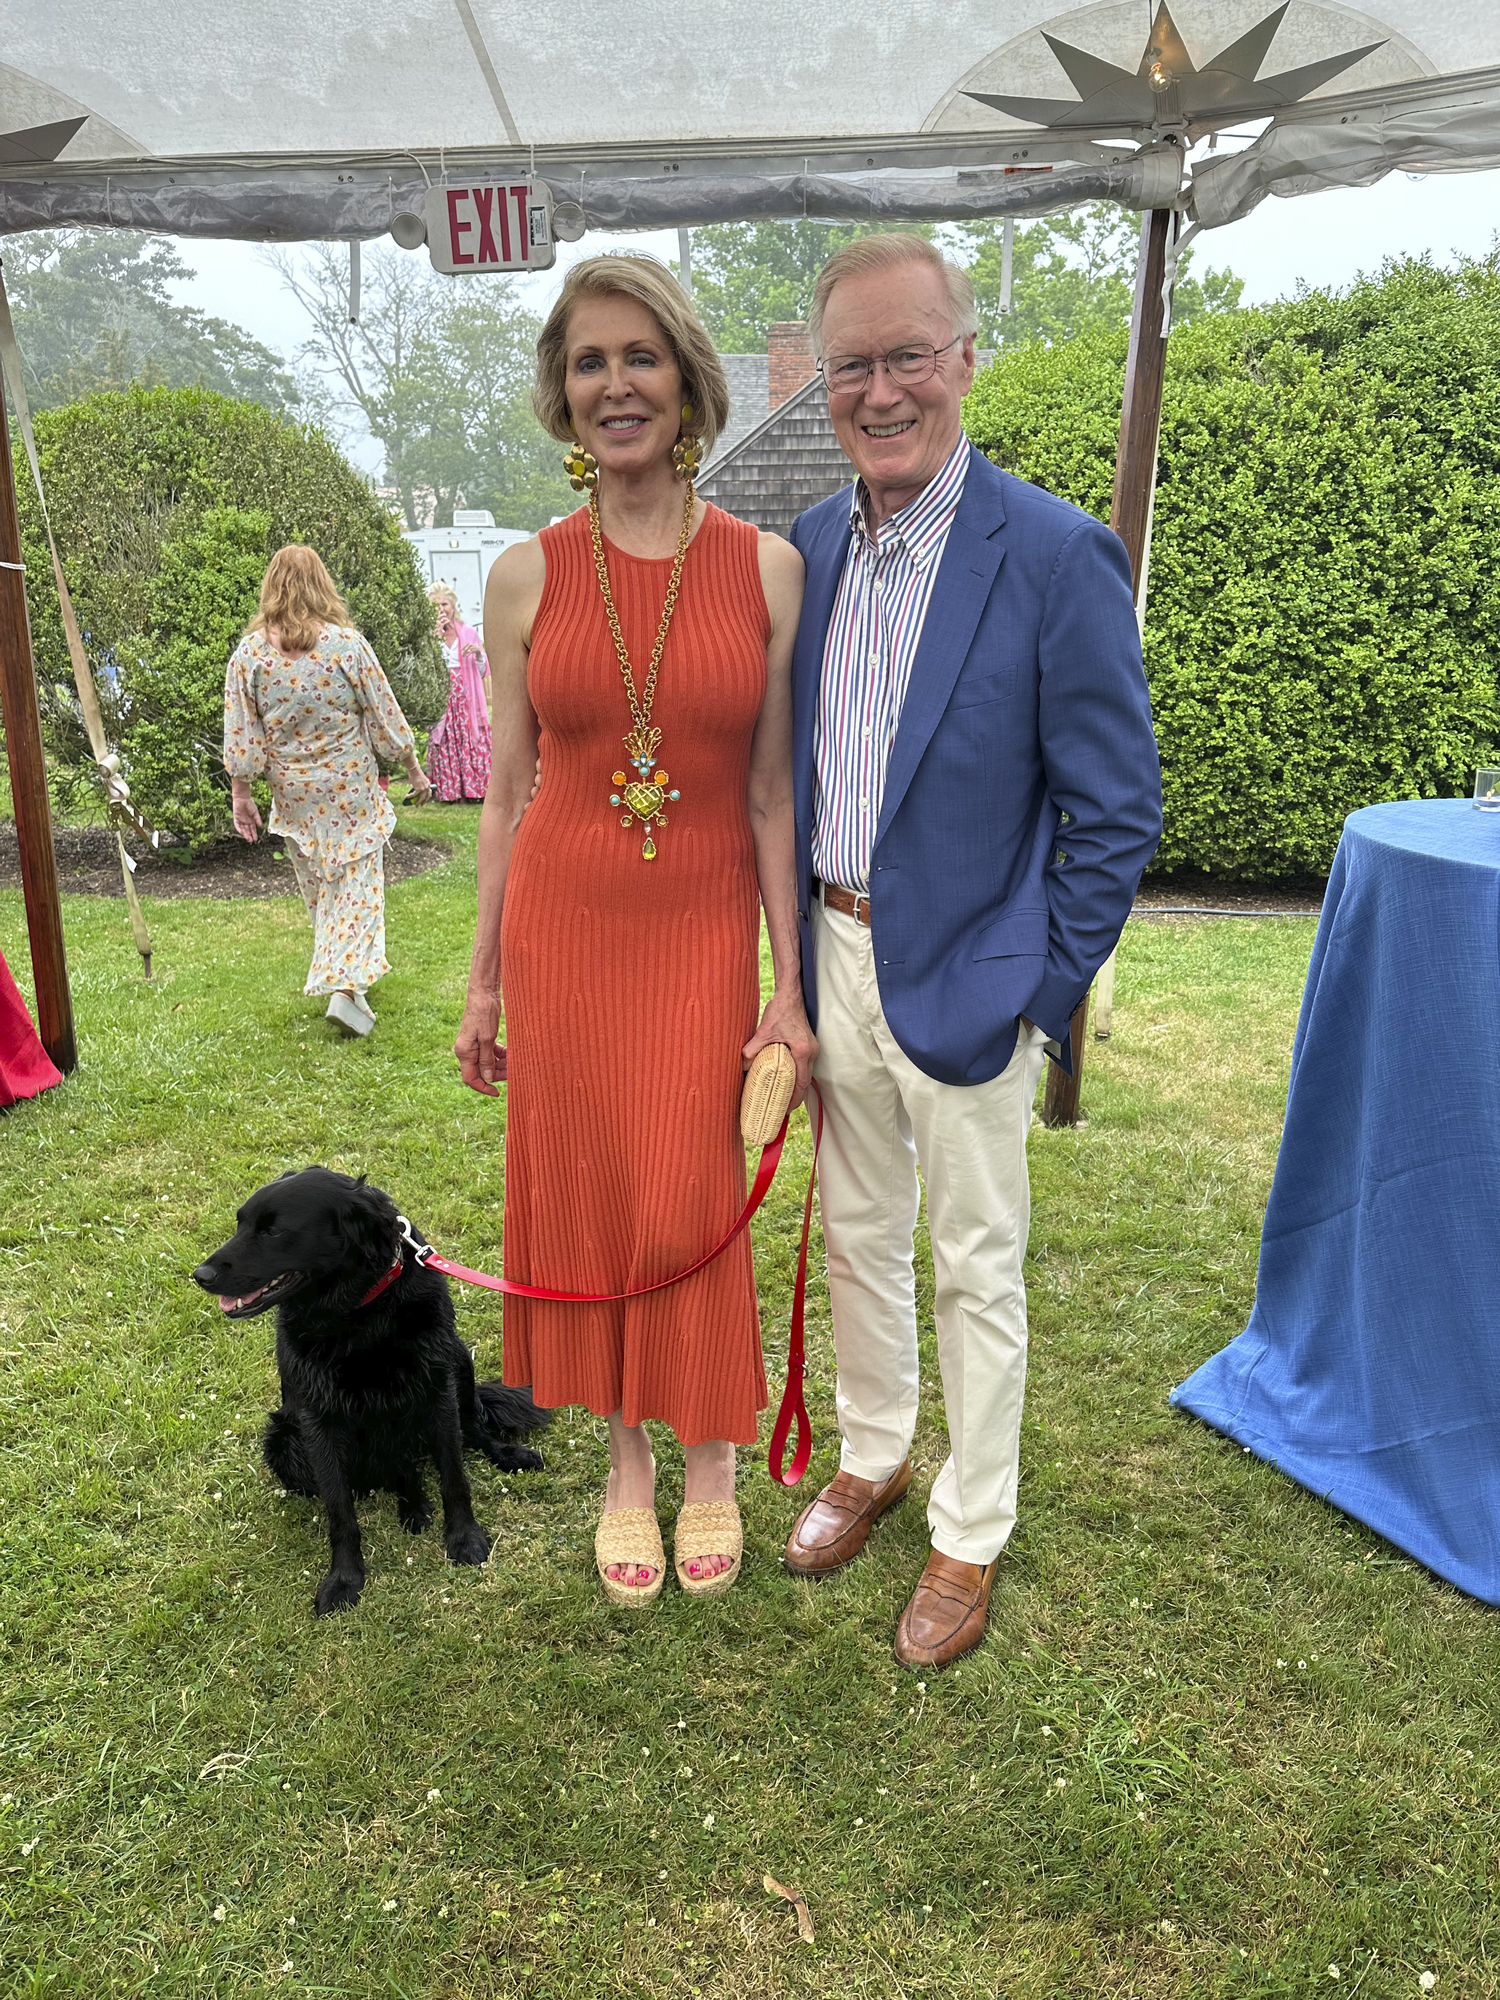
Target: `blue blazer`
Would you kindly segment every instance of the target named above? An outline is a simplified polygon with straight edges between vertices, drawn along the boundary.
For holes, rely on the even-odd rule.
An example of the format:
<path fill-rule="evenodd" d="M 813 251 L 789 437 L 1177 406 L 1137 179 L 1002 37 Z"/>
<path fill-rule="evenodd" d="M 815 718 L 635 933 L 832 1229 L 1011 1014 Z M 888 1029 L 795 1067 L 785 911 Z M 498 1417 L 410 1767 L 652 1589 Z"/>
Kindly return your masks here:
<path fill-rule="evenodd" d="M 1079 509 L 1000 470 L 973 449 L 960 502 L 940 563 L 892 749 L 874 842 L 870 884 L 871 932 L 883 1012 L 899 1045 L 922 1071 L 946 1083 L 975 1084 L 995 1077 L 1010 1060 L 1023 1012 L 1060 1044 L 1070 1068 L 1069 1019 L 1118 939 L 1161 830 L 1160 773 L 1125 550 L 1116 534 Z M 817 995 L 810 926 L 815 724 L 827 630 L 851 535 L 848 487 L 798 517 L 791 538 L 806 562 L 806 591 L 793 662 L 795 808 L 803 977 L 809 1016 L 816 1027 Z"/>

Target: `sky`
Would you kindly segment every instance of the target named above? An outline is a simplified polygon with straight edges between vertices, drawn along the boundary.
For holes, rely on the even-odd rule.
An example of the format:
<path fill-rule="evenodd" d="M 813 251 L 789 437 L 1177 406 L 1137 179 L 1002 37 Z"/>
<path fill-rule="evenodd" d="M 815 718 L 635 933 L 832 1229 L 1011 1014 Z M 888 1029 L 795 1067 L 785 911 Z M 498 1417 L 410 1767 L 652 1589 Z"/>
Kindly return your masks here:
<path fill-rule="evenodd" d="M 1500 228 L 1500 170 L 1478 173 L 1419 177 L 1394 172 L 1369 189 L 1331 191 L 1289 200 L 1270 197 L 1239 222 L 1198 236 L 1193 246 L 1198 265 L 1227 266 L 1245 281 L 1243 303 L 1258 304 L 1291 294 L 1301 280 L 1314 287 L 1345 286 L 1361 272 L 1376 272 L 1386 258 L 1430 254 L 1440 263 L 1489 251 Z M 211 314 L 235 322 L 290 360 L 307 334 L 307 321 L 256 245 L 240 243 L 180 240 L 177 246 L 196 277 L 178 287 L 180 298 Z M 624 236 L 589 234 L 580 244 L 559 246 L 558 262 L 550 272 L 520 282 L 527 305 L 543 313 L 558 290 L 568 264 L 580 256 L 630 247 L 675 260 L 678 240 L 674 231 Z M 350 454 L 370 473 L 379 471 L 379 455 L 370 440 L 349 439 Z"/>

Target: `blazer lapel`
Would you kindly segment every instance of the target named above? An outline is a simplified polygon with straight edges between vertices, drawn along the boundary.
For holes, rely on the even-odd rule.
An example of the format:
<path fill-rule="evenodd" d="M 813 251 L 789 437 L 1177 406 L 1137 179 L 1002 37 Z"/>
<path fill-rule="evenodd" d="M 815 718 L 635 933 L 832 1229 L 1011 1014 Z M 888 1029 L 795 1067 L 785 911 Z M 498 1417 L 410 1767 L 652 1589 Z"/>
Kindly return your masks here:
<path fill-rule="evenodd" d="M 894 818 L 951 695 L 988 600 L 1005 551 L 996 536 L 1004 523 L 1004 508 L 990 464 L 976 451 L 971 459 L 960 504 L 946 542 L 925 617 L 890 758 L 875 839 L 877 846 Z"/>

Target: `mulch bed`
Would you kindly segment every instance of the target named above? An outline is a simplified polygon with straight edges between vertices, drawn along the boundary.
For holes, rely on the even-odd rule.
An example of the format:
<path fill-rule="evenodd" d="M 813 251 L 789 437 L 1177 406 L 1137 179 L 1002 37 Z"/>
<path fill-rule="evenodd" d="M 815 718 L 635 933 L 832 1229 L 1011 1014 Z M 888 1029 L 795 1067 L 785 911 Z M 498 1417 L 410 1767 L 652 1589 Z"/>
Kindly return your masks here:
<path fill-rule="evenodd" d="M 126 845 L 137 862 L 136 885 L 142 897 L 198 896 L 220 899 L 298 895 L 296 880 L 282 840 L 264 835 L 253 845 L 232 836 L 218 842 L 191 868 L 132 839 Z M 124 898 L 114 833 L 106 828 L 54 828 L 54 845 L 61 891 Z M 447 859 L 452 851 L 443 841 L 397 836 L 384 851 L 385 879 L 388 884 L 430 871 Z M 0 889 L 21 887 L 17 836 L 13 824 L 0 824 Z"/>
<path fill-rule="evenodd" d="M 1132 914 L 1138 917 L 1155 918 L 1182 915 L 1197 917 L 1230 916 L 1318 916 L 1321 909 L 1326 882 L 1314 877 L 1285 879 L 1269 884 L 1215 882 L 1197 871 L 1190 874 L 1151 876 L 1142 883 Z"/>

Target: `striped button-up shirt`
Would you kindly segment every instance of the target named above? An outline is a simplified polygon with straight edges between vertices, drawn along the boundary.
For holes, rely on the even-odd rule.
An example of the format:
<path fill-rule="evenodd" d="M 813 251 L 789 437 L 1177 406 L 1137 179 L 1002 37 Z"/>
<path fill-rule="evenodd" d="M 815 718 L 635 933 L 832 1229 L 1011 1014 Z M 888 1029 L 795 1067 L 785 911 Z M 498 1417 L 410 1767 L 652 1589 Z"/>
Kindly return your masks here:
<path fill-rule="evenodd" d="M 864 481 L 856 483 L 851 504 L 852 536 L 827 632 L 815 728 L 815 810 L 812 847 L 814 872 L 823 882 L 867 893 L 872 851 L 890 755 L 938 568 L 963 491 L 971 446 L 964 438 L 922 493 L 870 533 Z"/>

